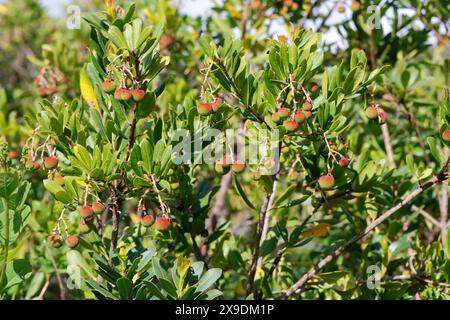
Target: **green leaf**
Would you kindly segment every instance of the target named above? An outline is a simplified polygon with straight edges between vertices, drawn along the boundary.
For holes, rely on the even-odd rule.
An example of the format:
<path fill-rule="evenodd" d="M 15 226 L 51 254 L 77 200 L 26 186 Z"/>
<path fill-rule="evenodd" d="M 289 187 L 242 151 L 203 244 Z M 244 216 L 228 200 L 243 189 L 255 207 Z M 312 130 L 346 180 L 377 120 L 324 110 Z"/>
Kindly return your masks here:
<path fill-rule="evenodd" d="M 6 277 L 6 283 L 3 289 L 5 290 L 21 283 L 28 279 L 32 273 L 32 269 L 31 265 L 29 261 L 25 259 L 20 259 L 9 262 L 7 265 L 5 273 Z"/>
<path fill-rule="evenodd" d="M 197 284 L 197 287 L 196 292 L 203 292 L 209 288 L 212 285 L 220 278 L 222 274 L 222 270 L 218 268 L 212 268 L 207 271 L 201 278 Z"/>
<path fill-rule="evenodd" d="M 133 287 L 133 283 L 127 278 L 126 277 L 122 277 L 116 281 L 116 283 L 121 299 L 130 299 Z"/>
<path fill-rule="evenodd" d="M 9 199 L 10 196 L 18 186 L 18 177 L 16 173 L 8 172 L 0 172 L 0 197 L 2 198 Z"/>
<path fill-rule="evenodd" d="M 239 184 L 239 180 L 236 176 L 235 179 L 235 183 L 236 189 L 240 195 L 241 197 L 248 206 L 252 209 L 257 210 L 248 198 L 240 183 Z"/>

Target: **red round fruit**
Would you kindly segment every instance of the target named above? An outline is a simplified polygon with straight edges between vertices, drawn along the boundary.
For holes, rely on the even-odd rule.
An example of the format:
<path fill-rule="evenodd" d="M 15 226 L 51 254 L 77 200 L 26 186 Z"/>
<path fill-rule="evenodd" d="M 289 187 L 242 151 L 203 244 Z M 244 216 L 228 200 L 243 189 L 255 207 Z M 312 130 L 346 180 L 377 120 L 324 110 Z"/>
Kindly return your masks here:
<path fill-rule="evenodd" d="M 443 131 L 442 135 L 442 139 L 445 141 L 450 141 L 450 130 L 448 129 L 447 129 Z"/>
<path fill-rule="evenodd" d="M 242 161 L 236 160 L 238 161 L 234 161 L 232 165 L 232 171 L 235 173 L 241 173 L 245 170 L 246 166 L 246 164 Z"/>
<path fill-rule="evenodd" d="M 276 123 L 280 122 L 281 120 L 281 118 L 279 112 L 274 112 L 272 115 L 272 120 Z"/>
<path fill-rule="evenodd" d="M 306 117 L 306 119 L 310 118 L 312 116 L 312 112 L 311 111 L 307 111 L 305 110 L 303 111 Z"/>
<path fill-rule="evenodd" d="M 25 165 L 27 169 L 32 170 L 38 170 L 40 166 L 38 162 L 32 160 L 28 160 Z"/>
<path fill-rule="evenodd" d="M 211 104 L 206 102 L 201 102 L 197 108 L 198 113 L 203 116 L 207 116 L 211 114 L 213 110 Z"/>
<path fill-rule="evenodd" d="M 100 214 L 104 212 L 105 210 L 105 206 L 99 201 L 97 201 L 92 204 L 92 209 L 95 214 Z"/>
<path fill-rule="evenodd" d="M 58 163 L 58 158 L 54 156 L 48 156 L 50 157 L 46 157 L 44 161 L 44 165 L 46 169 L 53 169 L 57 167 Z"/>
<path fill-rule="evenodd" d="M 288 118 L 290 114 L 290 110 L 287 108 L 282 107 L 284 108 L 278 108 L 278 113 L 281 119 L 286 119 Z"/>
<path fill-rule="evenodd" d="M 299 124 L 301 124 L 306 120 L 306 116 L 304 112 L 302 111 L 297 111 L 294 116 L 294 120 Z"/>
<path fill-rule="evenodd" d="M 146 92 L 144 90 L 140 89 L 135 89 L 131 90 L 131 93 L 134 101 L 137 102 L 142 101 L 145 97 Z"/>
<path fill-rule="evenodd" d="M 333 188 L 335 184 L 335 180 L 333 176 L 331 174 L 327 174 L 329 175 L 321 176 L 318 181 L 320 188 L 325 190 Z"/>
<path fill-rule="evenodd" d="M 93 211 L 92 207 L 88 205 L 85 205 L 79 209 L 80 216 L 85 219 L 87 219 L 92 217 L 94 212 Z"/>
<path fill-rule="evenodd" d="M 378 118 L 378 108 L 375 106 L 369 106 L 366 110 L 366 114 L 369 119 L 374 119 Z"/>
<path fill-rule="evenodd" d="M 345 157 L 341 157 L 339 161 L 339 165 L 342 167 L 346 167 L 348 166 L 350 161 L 346 158 Z"/>
<path fill-rule="evenodd" d="M 111 93 L 116 89 L 116 85 L 114 81 L 109 79 L 106 79 L 102 84 L 102 88 L 105 92 L 110 93 Z"/>
<path fill-rule="evenodd" d="M 287 132 L 293 132 L 298 129 L 299 124 L 295 121 L 293 120 L 287 120 L 284 122 L 284 126 Z"/>
<path fill-rule="evenodd" d="M 146 215 L 141 218 L 141 222 L 143 226 L 147 227 L 151 226 L 154 222 L 154 218 L 153 213 L 152 215 L 151 213 Z"/>
<path fill-rule="evenodd" d="M 75 235 L 68 235 L 66 239 L 66 243 L 69 247 L 73 249 L 74 248 L 78 246 L 79 242 L 79 237 Z"/>
<path fill-rule="evenodd" d="M 159 216 L 161 217 L 157 217 L 155 223 L 155 228 L 159 231 L 165 231 L 169 229 L 171 225 L 171 220 L 169 217 L 163 216 Z"/>
<path fill-rule="evenodd" d="M 125 88 L 120 88 L 116 90 L 115 89 L 114 95 L 115 99 L 121 101 L 126 101 L 130 100 L 132 96 L 131 91 Z"/>
<path fill-rule="evenodd" d="M 19 150 L 16 149 L 12 149 L 8 154 L 8 159 L 12 160 L 13 159 L 17 158 L 18 157 L 20 153 Z"/>
<path fill-rule="evenodd" d="M 302 109 L 306 111 L 311 111 L 313 107 L 312 103 L 309 101 L 305 101 L 303 104 Z"/>

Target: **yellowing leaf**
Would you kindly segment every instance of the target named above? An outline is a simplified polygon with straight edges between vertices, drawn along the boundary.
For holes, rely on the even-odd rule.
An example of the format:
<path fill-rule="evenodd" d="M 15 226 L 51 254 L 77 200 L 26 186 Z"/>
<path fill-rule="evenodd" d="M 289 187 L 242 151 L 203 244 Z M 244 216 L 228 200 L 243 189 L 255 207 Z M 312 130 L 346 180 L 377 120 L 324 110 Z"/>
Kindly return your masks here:
<path fill-rule="evenodd" d="M 326 223 L 319 223 L 319 224 L 309 229 L 305 230 L 302 234 L 302 236 L 307 237 L 320 237 L 325 235 L 329 232 L 330 226 L 330 224 Z"/>
<path fill-rule="evenodd" d="M 93 87 L 87 73 L 86 68 L 82 68 L 81 72 L 80 73 L 80 88 L 83 99 L 90 105 L 88 106 L 94 107 L 99 111 L 98 103 L 95 96 Z"/>

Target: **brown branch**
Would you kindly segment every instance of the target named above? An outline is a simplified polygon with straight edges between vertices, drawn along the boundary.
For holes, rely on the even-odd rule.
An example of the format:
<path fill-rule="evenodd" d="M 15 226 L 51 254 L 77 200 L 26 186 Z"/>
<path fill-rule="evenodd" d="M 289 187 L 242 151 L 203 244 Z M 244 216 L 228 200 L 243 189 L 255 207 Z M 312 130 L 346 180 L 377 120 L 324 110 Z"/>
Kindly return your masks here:
<path fill-rule="evenodd" d="M 335 249 L 334 252 L 328 255 L 323 259 L 307 273 L 300 278 L 293 286 L 283 292 L 287 298 L 298 290 L 310 279 L 315 276 L 331 262 L 347 250 L 355 243 L 364 237 L 386 220 L 413 200 L 427 189 L 439 183 L 448 179 L 448 168 L 450 159 L 447 159 L 446 163 L 439 174 L 434 176 L 428 181 L 412 192 L 399 203 L 387 211 L 382 215 L 376 219 L 349 241 Z"/>
<path fill-rule="evenodd" d="M 58 267 L 53 255 L 50 250 L 47 243 L 44 244 L 45 248 L 49 257 L 49 259 L 55 271 L 56 276 L 58 285 L 60 292 L 60 299 L 62 300 L 66 300 L 67 296 L 67 291 L 63 283 L 62 277 L 59 271 L 58 272 Z"/>
<path fill-rule="evenodd" d="M 115 191 L 113 187 L 110 187 L 110 195 L 112 203 L 112 228 L 110 248 L 109 257 L 109 264 L 112 269 L 113 267 L 113 253 L 116 251 L 117 247 L 119 229 L 120 217 L 120 200 Z"/>
<path fill-rule="evenodd" d="M 416 211 L 420 214 L 426 219 L 430 221 L 432 223 L 439 228 L 440 228 L 441 224 L 430 214 L 426 211 L 419 207 L 415 205 L 412 205 L 412 210 Z"/>
<path fill-rule="evenodd" d="M 220 218 L 226 215 L 227 212 L 225 204 L 226 197 L 232 180 L 232 171 L 223 176 L 221 179 L 220 187 L 216 195 L 215 200 L 210 212 L 211 219 L 210 222 L 210 233 L 215 229 Z"/>
<path fill-rule="evenodd" d="M 252 260 L 249 271 L 248 281 L 247 285 L 246 296 L 248 296 L 252 293 L 254 284 L 255 276 L 257 268 L 257 262 L 259 257 L 261 241 L 263 227 L 269 207 L 269 203 L 273 203 L 273 199 L 275 195 L 279 177 L 278 172 L 273 179 L 272 188 L 271 192 L 267 194 L 261 207 L 259 214 L 259 220 L 257 225 L 256 236 L 253 247 Z"/>

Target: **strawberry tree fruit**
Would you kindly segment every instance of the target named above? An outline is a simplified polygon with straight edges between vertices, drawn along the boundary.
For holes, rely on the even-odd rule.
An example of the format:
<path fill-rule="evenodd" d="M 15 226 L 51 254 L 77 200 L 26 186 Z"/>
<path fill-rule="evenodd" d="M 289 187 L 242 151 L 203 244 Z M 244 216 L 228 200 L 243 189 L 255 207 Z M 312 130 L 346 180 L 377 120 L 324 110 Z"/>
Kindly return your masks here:
<path fill-rule="evenodd" d="M 106 208 L 105 209 L 105 205 L 101 202 L 99 201 L 95 201 L 97 202 L 92 203 L 92 209 L 95 214 L 100 214 L 104 212 Z"/>
<path fill-rule="evenodd" d="M 58 158 L 54 156 L 49 156 L 44 159 L 44 165 L 46 169 L 53 169 L 57 167 L 58 165 Z"/>
<path fill-rule="evenodd" d="M 306 119 L 306 116 L 304 112 L 302 111 L 297 111 L 294 116 L 294 121 L 298 123 L 298 124 L 302 124 Z"/>
<path fill-rule="evenodd" d="M 81 218 L 78 227 L 78 229 L 80 233 L 88 233 L 92 230 L 93 226 L 92 221 L 87 220 L 83 218 Z"/>
<path fill-rule="evenodd" d="M 366 114 L 368 118 L 373 120 L 378 118 L 378 109 L 377 107 L 372 105 L 372 106 L 367 107 L 366 112 Z"/>
<path fill-rule="evenodd" d="M 79 209 L 79 213 L 82 218 L 85 219 L 89 219 L 93 217 L 94 212 L 91 206 L 87 205 L 84 205 Z"/>
<path fill-rule="evenodd" d="M 156 230 L 161 231 L 167 231 L 171 226 L 171 220 L 169 217 L 163 216 L 158 216 L 156 219 L 155 223 L 154 225 Z"/>
<path fill-rule="evenodd" d="M 50 241 L 51 246 L 55 248 L 59 248 L 61 247 L 63 243 L 63 239 L 62 238 L 59 234 L 53 233 L 48 238 L 49 243 Z"/>
<path fill-rule="evenodd" d="M 311 111 L 313 107 L 312 103 L 310 102 L 312 101 L 305 101 L 302 106 L 302 109 L 305 111 Z"/>
<path fill-rule="evenodd" d="M 108 79 L 106 81 L 105 79 L 103 83 L 102 84 L 102 88 L 105 92 L 110 93 L 114 92 L 116 89 L 116 84 L 114 80 Z"/>
<path fill-rule="evenodd" d="M 299 123 L 294 120 L 286 120 L 284 123 L 284 128 L 285 128 L 287 132 L 293 132 L 297 130 L 299 126 Z"/>
<path fill-rule="evenodd" d="M 341 157 L 339 160 L 339 162 L 338 162 L 341 167 L 346 167 L 348 166 L 350 161 L 345 157 Z"/>
<path fill-rule="evenodd" d="M 448 142 L 449 140 L 450 142 L 450 129 L 445 129 L 447 130 L 444 130 L 442 134 L 442 138 L 443 140 Z"/>
<path fill-rule="evenodd" d="M 140 89 L 132 89 L 131 91 L 132 97 L 135 102 L 139 102 L 143 100 L 145 97 L 146 92 L 144 90 Z"/>
<path fill-rule="evenodd" d="M 129 89 L 125 88 L 120 88 L 116 90 L 115 90 L 114 94 L 114 98 L 117 100 L 122 101 L 127 101 L 131 99 L 132 95 L 131 91 Z"/>
<path fill-rule="evenodd" d="M 328 174 L 324 176 L 321 176 L 318 181 L 319 185 L 321 189 L 326 190 L 333 188 L 335 184 L 335 180 L 333 176 L 334 175 Z"/>
<path fill-rule="evenodd" d="M 231 166 L 232 167 L 232 171 L 237 174 L 241 173 L 245 170 L 246 166 L 245 162 L 238 160 L 237 160 L 233 162 Z"/>
<path fill-rule="evenodd" d="M 205 102 L 201 102 L 197 108 L 198 113 L 202 116 L 206 116 L 210 115 L 213 111 L 213 109 L 211 103 Z"/>
<path fill-rule="evenodd" d="M 152 213 L 149 213 L 141 218 L 141 222 L 143 226 L 148 227 L 150 227 L 155 221 L 154 217 Z"/>
<path fill-rule="evenodd" d="M 287 119 L 290 115 L 290 110 L 287 108 L 283 107 L 279 109 L 278 110 L 278 115 L 279 115 L 281 120 Z"/>
<path fill-rule="evenodd" d="M 76 235 L 68 235 L 66 238 L 66 243 L 68 247 L 72 248 L 72 249 L 77 247 L 79 243 L 79 237 Z"/>

